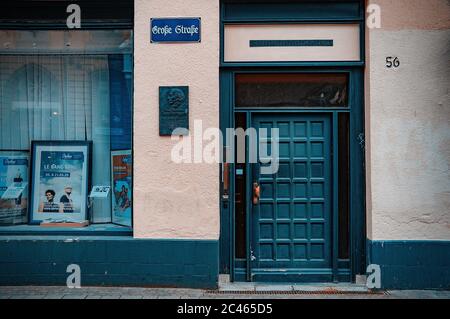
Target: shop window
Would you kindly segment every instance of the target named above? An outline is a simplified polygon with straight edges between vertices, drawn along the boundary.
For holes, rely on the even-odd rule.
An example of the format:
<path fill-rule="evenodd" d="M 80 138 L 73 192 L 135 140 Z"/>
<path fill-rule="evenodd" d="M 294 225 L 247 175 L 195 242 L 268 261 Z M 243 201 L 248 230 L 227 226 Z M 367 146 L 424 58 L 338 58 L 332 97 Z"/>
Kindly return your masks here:
<path fill-rule="evenodd" d="M 54 200 L 58 201 L 66 195 L 66 187 L 71 185 L 73 205 L 77 207 L 87 207 L 86 217 L 93 223 L 115 223 L 131 227 L 132 189 L 131 170 L 132 128 L 132 57 L 133 37 L 132 30 L 115 30 L 0 30 L 0 197 L 0 224 L 8 224 L 26 221 L 25 213 L 32 215 L 39 212 L 29 212 L 32 200 L 38 196 L 42 205 L 48 201 L 45 192 L 52 189 Z M 85 141 L 90 143 L 91 150 L 83 163 L 89 165 L 88 188 L 83 194 L 76 194 L 76 185 L 82 177 L 73 164 L 69 169 L 61 157 L 71 152 L 70 142 Z M 54 162 L 46 161 L 55 168 L 44 171 L 43 159 L 30 150 L 33 141 L 46 141 L 47 147 L 41 154 L 52 154 Z M 70 209 L 55 210 L 54 219 L 71 221 Z M 110 187 L 109 194 L 104 198 L 91 192 L 93 186 L 101 186 L 106 190 Z M 22 192 L 20 200 L 14 197 L 13 185 L 20 186 L 19 181 L 28 188 Z M 31 167 L 32 162 L 36 168 L 42 168 L 38 177 L 26 169 Z M 32 183 L 33 178 L 39 178 L 44 187 L 35 187 L 36 181 Z M 60 143 L 52 146 L 51 141 Z M 2 196 L 8 191 L 10 196 Z"/>
<path fill-rule="evenodd" d="M 348 94 L 347 90 L 348 78 L 347 74 L 331 74 L 285 73 L 281 74 L 271 73 L 256 73 L 252 74 L 236 74 L 235 103 L 235 107 L 343 107 L 348 107 Z"/>

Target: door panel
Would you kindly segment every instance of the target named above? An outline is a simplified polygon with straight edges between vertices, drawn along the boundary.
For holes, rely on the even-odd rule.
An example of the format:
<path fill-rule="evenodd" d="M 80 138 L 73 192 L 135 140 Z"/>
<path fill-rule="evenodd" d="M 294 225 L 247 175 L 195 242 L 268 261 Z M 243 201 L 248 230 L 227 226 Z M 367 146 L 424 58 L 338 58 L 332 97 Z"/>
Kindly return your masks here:
<path fill-rule="evenodd" d="M 320 274 L 331 270 L 331 223 L 332 219 L 331 208 L 331 123 L 329 115 L 301 114 L 292 114 L 276 115 L 275 114 L 253 114 L 252 121 L 253 126 L 258 132 L 262 128 L 279 128 L 279 168 L 276 174 L 260 174 L 260 168 L 263 164 L 259 162 L 253 165 L 252 174 L 252 182 L 257 181 L 260 186 L 260 199 L 258 204 L 252 204 L 250 245 L 252 275 L 259 271 L 287 271 L 292 270 L 294 274 L 302 275 L 302 269 L 306 272 L 313 273 L 315 269 Z"/>

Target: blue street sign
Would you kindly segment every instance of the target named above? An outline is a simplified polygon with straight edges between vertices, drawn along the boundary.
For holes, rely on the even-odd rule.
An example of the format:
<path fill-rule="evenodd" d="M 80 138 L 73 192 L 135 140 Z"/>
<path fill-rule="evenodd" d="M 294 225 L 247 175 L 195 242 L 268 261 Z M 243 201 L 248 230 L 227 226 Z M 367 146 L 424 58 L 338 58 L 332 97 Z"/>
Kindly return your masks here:
<path fill-rule="evenodd" d="M 160 42 L 200 42 L 201 38 L 200 34 L 201 24 L 201 18 L 151 18 L 150 28 L 151 28 L 151 43 Z"/>

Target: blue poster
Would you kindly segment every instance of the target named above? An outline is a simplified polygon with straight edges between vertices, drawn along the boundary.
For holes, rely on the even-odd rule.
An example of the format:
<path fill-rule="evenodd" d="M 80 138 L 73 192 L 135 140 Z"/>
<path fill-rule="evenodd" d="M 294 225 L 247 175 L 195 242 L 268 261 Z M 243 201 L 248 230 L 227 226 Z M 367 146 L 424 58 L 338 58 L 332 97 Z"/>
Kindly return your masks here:
<path fill-rule="evenodd" d="M 44 198 L 39 205 L 39 212 L 80 213 L 82 170 L 84 157 L 82 152 L 56 152 L 42 152 L 40 176 L 40 186 L 41 190 L 45 190 Z M 53 194 L 51 200 L 49 200 L 49 194 Z"/>
<path fill-rule="evenodd" d="M 87 151 L 84 146 L 73 145 L 75 146 L 37 146 L 34 159 L 33 200 L 33 221 L 54 220 L 64 220 L 70 222 L 75 222 L 84 221 L 86 217 L 87 180 Z"/>
<path fill-rule="evenodd" d="M 0 154 L 0 224 L 14 224 L 26 222 L 27 216 L 26 217 L 28 202 L 28 198 L 27 194 L 29 158 L 27 152 L 10 152 L 2 151 Z M 12 188 L 18 189 L 13 197 L 8 196 L 4 198 L 8 190 L 9 193 Z"/>

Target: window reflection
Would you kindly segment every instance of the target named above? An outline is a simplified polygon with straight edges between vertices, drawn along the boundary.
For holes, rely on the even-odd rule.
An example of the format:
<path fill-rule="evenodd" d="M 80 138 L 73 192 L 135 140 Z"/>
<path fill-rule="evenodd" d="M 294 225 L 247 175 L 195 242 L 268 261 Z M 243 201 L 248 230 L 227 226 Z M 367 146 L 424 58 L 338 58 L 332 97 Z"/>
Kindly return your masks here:
<path fill-rule="evenodd" d="M 131 49 L 132 45 L 132 30 L 50 31 L 0 31 L 0 150 L 28 150 L 32 140 L 93 141 L 92 160 L 92 174 L 90 178 L 92 185 L 111 185 L 113 172 L 110 164 L 113 152 L 128 151 L 131 155 L 132 133 L 132 71 L 133 59 Z M 111 222 L 111 201 L 97 201 L 91 210 L 93 222 Z M 131 184 L 131 170 L 130 174 L 114 175 L 122 178 L 121 182 Z M 123 210 L 118 213 L 119 217 L 126 216 Z M 132 223 L 130 218 L 126 223 Z"/>
<path fill-rule="evenodd" d="M 348 106 L 347 88 L 348 78 L 347 74 L 309 74 L 305 73 L 299 74 L 284 73 L 280 74 L 240 74 L 236 75 L 236 107 L 344 107 Z"/>

